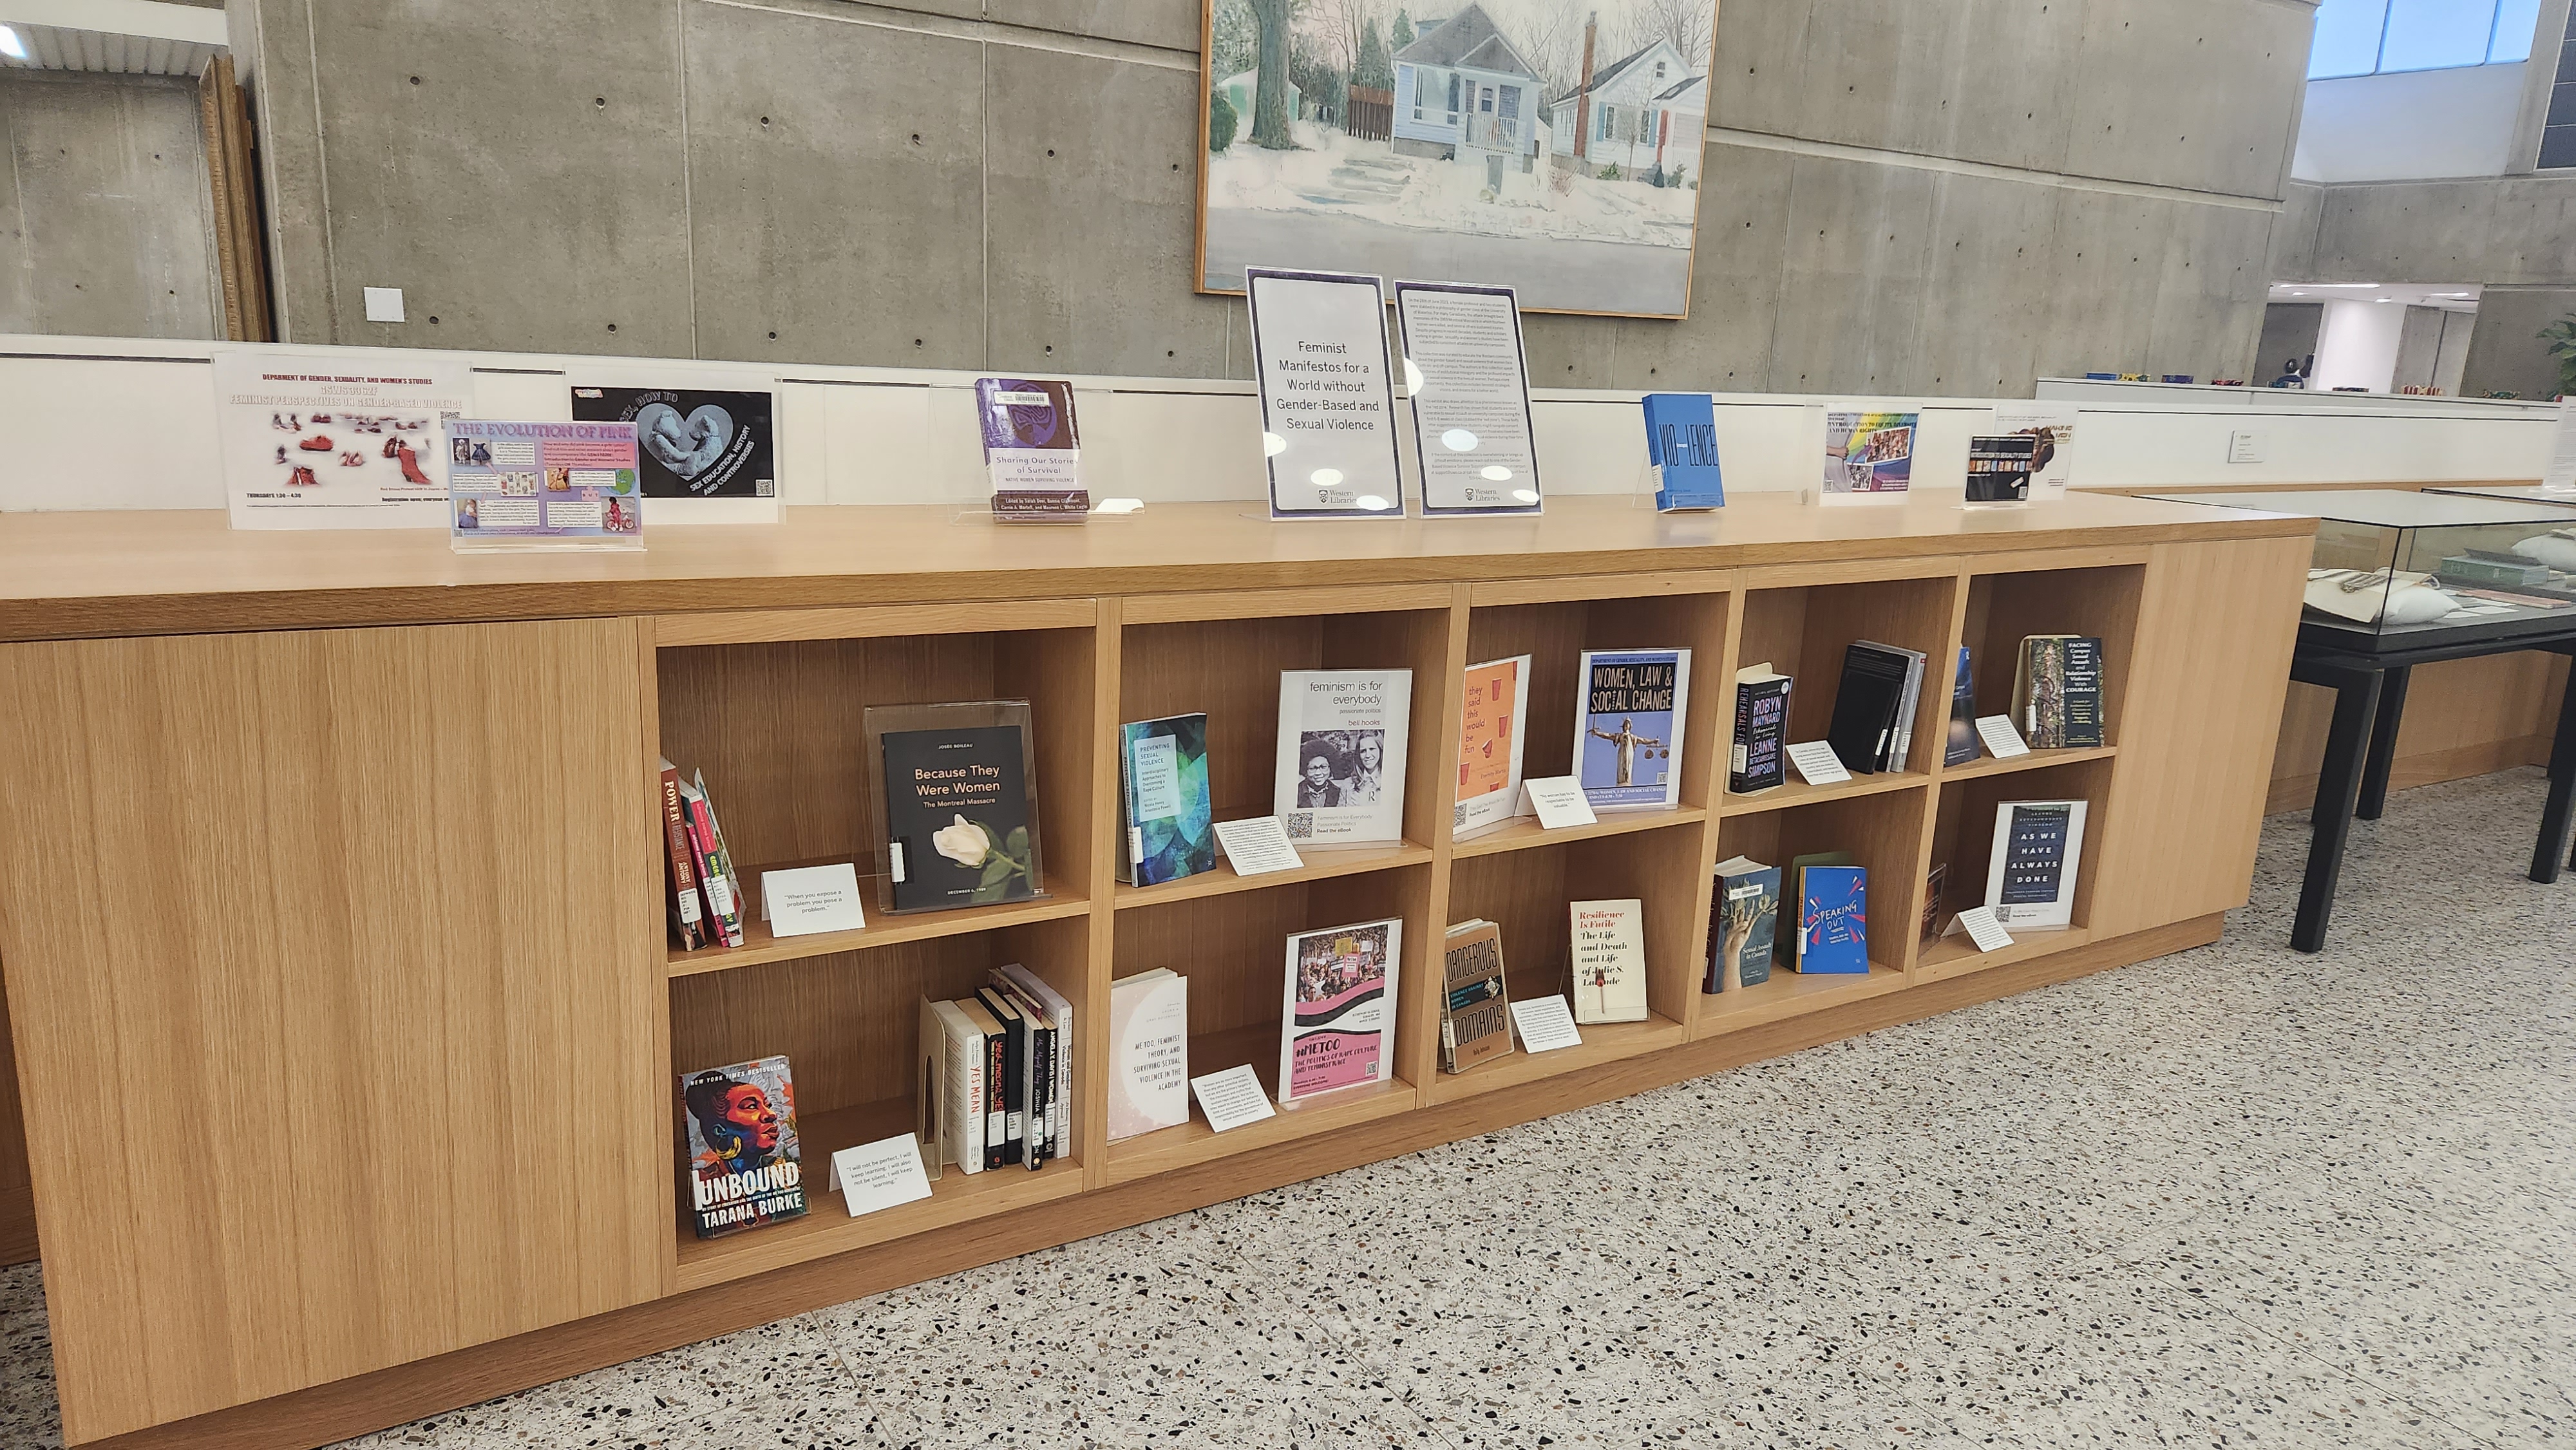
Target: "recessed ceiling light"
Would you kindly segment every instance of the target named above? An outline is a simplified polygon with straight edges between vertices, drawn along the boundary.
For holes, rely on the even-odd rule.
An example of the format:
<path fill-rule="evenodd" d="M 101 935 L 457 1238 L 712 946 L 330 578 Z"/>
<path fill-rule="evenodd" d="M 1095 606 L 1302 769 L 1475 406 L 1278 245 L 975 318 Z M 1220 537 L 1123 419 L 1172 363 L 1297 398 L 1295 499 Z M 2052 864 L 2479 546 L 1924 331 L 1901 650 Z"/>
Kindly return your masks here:
<path fill-rule="evenodd" d="M 23 41 L 15 30 L 8 26 L 0 25 L 0 54 L 16 60 L 25 60 L 28 56 L 28 52 Z"/>

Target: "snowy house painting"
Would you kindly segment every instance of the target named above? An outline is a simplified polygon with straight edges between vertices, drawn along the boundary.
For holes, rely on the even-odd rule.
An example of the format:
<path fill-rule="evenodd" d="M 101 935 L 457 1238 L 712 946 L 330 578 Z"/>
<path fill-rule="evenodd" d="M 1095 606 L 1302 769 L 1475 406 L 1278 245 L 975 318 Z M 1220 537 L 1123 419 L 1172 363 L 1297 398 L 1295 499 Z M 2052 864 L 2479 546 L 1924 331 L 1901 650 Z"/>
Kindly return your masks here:
<path fill-rule="evenodd" d="M 1392 147 L 1398 154 L 1482 162 L 1495 171 L 1497 160 L 1522 173 L 1530 170 L 1537 152 L 1538 116 L 1543 87 L 1535 70 L 1514 47 L 1479 4 L 1470 4 L 1453 16 L 1427 27 L 1394 55 L 1395 78 Z"/>
<path fill-rule="evenodd" d="M 1258 69 L 1243 71 L 1216 84 L 1215 91 L 1224 95 L 1237 114 L 1239 125 L 1248 131 L 1258 90 Z M 1290 117 L 1302 115 L 1302 92 L 1292 80 L 1286 83 L 1286 108 Z"/>
<path fill-rule="evenodd" d="M 1615 165 L 1623 177 L 1642 177 L 1695 167 L 1700 157 L 1707 106 L 1705 69 L 1691 63 L 1667 40 L 1658 40 L 1593 71 L 1588 82 L 1548 101 L 1548 114 L 1556 157 L 1591 172 Z"/>

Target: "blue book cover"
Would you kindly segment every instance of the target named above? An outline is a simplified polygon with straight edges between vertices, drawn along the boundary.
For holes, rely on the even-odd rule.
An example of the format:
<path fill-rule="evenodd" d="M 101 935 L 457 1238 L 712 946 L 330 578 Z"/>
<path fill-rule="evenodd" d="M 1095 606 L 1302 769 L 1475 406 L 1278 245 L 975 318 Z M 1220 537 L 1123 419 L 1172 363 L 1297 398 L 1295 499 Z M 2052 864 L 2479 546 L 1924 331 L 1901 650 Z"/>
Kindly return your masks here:
<path fill-rule="evenodd" d="M 1803 940 L 1796 968 L 1804 974 L 1864 974 L 1868 972 L 1866 897 L 1866 868 L 1854 866 L 1809 866 L 1801 874 Z"/>
<path fill-rule="evenodd" d="M 1976 731 L 1970 647 L 1960 646 L 1945 747 L 1945 765 L 1956 766 L 1973 762 L 1979 755 L 1979 738 Z"/>
<path fill-rule="evenodd" d="M 1215 869 L 1215 854 L 1204 713 L 1122 724 L 1120 761 L 1127 831 L 1119 878 L 1140 885 L 1153 885 Z"/>
<path fill-rule="evenodd" d="M 1651 464 L 1657 469 L 1656 507 L 1661 511 L 1719 508 L 1725 504 L 1714 425 L 1712 394 L 1657 394 L 1646 395 L 1641 402 Z"/>
<path fill-rule="evenodd" d="M 1579 783 L 1594 809 L 1670 807 L 1678 803 L 1680 745 L 1685 719 L 1691 653 L 1687 649 L 1585 651 L 1579 658 L 1574 760 Z"/>

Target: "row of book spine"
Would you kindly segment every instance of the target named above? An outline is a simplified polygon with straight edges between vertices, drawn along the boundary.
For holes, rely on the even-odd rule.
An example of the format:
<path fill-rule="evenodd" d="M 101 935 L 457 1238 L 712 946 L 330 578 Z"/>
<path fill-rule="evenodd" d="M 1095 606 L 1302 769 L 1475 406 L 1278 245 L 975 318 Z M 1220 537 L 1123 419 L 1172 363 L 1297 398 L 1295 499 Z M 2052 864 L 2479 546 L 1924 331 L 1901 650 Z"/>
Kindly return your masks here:
<path fill-rule="evenodd" d="M 704 945 L 743 946 L 742 887 L 700 772 L 685 780 L 669 759 L 660 760 L 661 800 L 666 840 L 666 884 L 670 893 L 672 930 L 683 949 L 694 950 Z"/>
<path fill-rule="evenodd" d="M 1035 1170 L 1064 1155 L 1072 1129 L 1070 1109 L 1075 1027 L 1072 1003 L 1026 966 L 1015 963 L 992 969 L 987 986 L 955 1001 L 925 1001 L 922 1026 L 923 1092 L 938 1094 L 937 1132 L 942 1158 L 969 1174 L 1021 1164 Z"/>

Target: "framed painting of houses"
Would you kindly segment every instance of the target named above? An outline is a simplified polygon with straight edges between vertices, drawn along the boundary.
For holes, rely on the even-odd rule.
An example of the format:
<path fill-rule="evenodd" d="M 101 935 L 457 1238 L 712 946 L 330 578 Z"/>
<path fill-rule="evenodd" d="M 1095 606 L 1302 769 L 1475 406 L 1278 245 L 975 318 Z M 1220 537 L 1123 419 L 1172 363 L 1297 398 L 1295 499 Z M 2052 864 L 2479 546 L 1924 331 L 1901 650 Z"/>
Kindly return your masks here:
<path fill-rule="evenodd" d="M 1197 291 L 1240 294 L 1247 265 L 1513 286 L 1527 310 L 1674 318 L 1687 315 L 1718 0 L 1205 0 Z"/>

